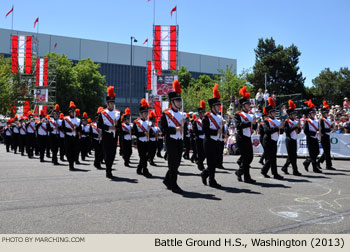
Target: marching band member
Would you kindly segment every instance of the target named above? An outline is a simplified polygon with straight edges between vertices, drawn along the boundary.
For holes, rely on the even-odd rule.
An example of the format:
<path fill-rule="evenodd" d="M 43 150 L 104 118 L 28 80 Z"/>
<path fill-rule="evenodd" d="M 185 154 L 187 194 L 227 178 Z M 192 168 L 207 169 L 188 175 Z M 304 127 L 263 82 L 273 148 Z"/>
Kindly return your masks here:
<path fill-rule="evenodd" d="M 97 123 L 91 123 L 92 143 L 95 152 L 94 161 L 94 166 L 98 169 L 102 169 L 101 167 L 101 163 L 103 158 L 102 143 L 102 131 L 99 127 L 98 129 Z M 103 107 L 99 107 L 97 111 L 95 120 L 97 121 L 101 112 L 103 109 Z"/>
<path fill-rule="evenodd" d="M 87 157 L 90 145 L 90 137 L 91 127 L 88 123 L 88 117 L 86 111 L 85 113 L 84 111 L 82 120 L 81 139 L 81 156 L 83 161 L 85 161 L 86 156 Z"/>
<path fill-rule="evenodd" d="M 26 120 L 24 116 L 21 116 L 20 119 L 19 134 L 19 144 L 20 148 L 19 149 L 21 153 L 21 156 L 24 156 L 24 152 L 26 148 L 26 126 Z"/>
<path fill-rule="evenodd" d="M 49 120 L 50 125 L 50 129 L 51 129 L 49 138 L 50 138 L 51 149 L 52 153 L 52 163 L 55 165 L 59 165 L 58 160 L 57 154 L 58 154 L 60 132 L 59 127 L 60 127 L 58 122 L 59 118 L 59 112 L 60 108 L 58 104 L 56 104 L 53 113 L 53 119 L 51 118 L 50 122 Z"/>
<path fill-rule="evenodd" d="M 124 164 L 126 167 L 130 167 L 130 159 L 132 152 L 132 126 L 130 125 L 131 115 L 130 108 L 126 108 L 121 120 L 121 122 L 122 120 L 120 136 L 121 134 L 121 145 L 123 146 L 123 150 L 122 155 L 123 153 Z"/>
<path fill-rule="evenodd" d="M 150 111 L 149 116 L 149 139 L 148 148 L 149 146 L 148 154 L 148 158 L 150 165 L 155 166 L 157 165 L 154 162 L 154 158 L 157 151 L 157 143 L 158 133 L 157 129 L 155 125 L 156 118 L 156 114 L 152 111 Z"/>
<path fill-rule="evenodd" d="M 44 110 L 41 110 L 40 113 L 40 121 L 37 123 L 36 128 L 36 129 L 38 133 L 38 141 L 40 157 L 40 162 L 44 162 L 45 150 L 47 150 L 47 148 L 46 146 L 48 142 L 48 140 L 47 140 L 50 128 L 49 122 L 45 114 Z"/>
<path fill-rule="evenodd" d="M 8 119 L 7 122 L 7 124 L 4 128 L 5 143 L 6 147 L 6 151 L 9 152 L 10 152 L 10 148 L 11 142 L 12 132 L 11 125 L 12 119 Z"/>
<path fill-rule="evenodd" d="M 193 129 L 195 136 L 198 160 L 197 163 L 197 167 L 201 172 L 205 169 L 204 165 L 204 161 L 206 157 L 205 154 L 204 147 L 203 143 L 205 135 L 204 136 L 202 121 L 204 117 L 206 110 L 206 106 L 205 101 L 201 100 L 200 105 L 197 110 L 198 110 L 198 116 L 199 117 L 194 120 Z"/>
<path fill-rule="evenodd" d="M 59 143 L 60 159 L 62 161 L 64 161 L 65 149 L 64 144 L 64 140 L 65 134 L 63 130 L 62 129 L 62 122 L 64 118 L 64 114 L 62 113 L 60 113 L 59 121 L 58 119 L 57 121 L 59 129 Z"/>
<path fill-rule="evenodd" d="M 186 113 L 186 115 L 184 125 L 184 145 L 185 151 L 183 155 L 183 158 L 187 160 L 189 160 L 190 144 L 190 129 L 191 127 L 189 119 L 189 113 Z"/>
<path fill-rule="evenodd" d="M 36 140 L 36 125 L 33 114 L 30 110 L 28 113 L 28 121 L 26 124 L 26 133 L 27 131 L 26 138 L 26 145 L 28 158 L 33 158 Z"/>
<path fill-rule="evenodd" d="M 12 143 L 14 151 L 14 154 L 17 154 L 17 149 L 19 145 L 19 126 L 18 117 L 19 116 L 15 115 L 13 124 L 12 125 Z"/>

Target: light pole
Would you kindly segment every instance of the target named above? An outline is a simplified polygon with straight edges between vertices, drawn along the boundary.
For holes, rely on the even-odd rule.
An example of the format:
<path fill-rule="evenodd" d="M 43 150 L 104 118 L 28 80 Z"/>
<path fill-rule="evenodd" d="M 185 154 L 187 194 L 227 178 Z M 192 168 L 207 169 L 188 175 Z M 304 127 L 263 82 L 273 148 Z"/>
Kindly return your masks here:
<path fill-rule="evenodd" d="M 137 41 L 135 37 L 131 36 L 131 40 L 130 53 L 130 74 L 129 78 L 130 84 L 129 82 L 130 90 L 130 98 L 129 103 L 130 103 L 129 105 L 131 110 L 131 106 L 132 102 L 131 103 L 132 95 L 132 43 L 134 42 L 136 43 Z"/>

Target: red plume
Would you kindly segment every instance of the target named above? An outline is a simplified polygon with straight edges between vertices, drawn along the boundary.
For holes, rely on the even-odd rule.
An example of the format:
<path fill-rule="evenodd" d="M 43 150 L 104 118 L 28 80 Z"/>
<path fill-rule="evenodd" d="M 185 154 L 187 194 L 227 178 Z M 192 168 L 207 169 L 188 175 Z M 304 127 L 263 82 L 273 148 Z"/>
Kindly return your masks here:
<path fill-rule="evenodd" d="M 311 98 L 309 101 L 306 101 L 303 103 L 307 104 L 310 109 L 313 109 L 315 106 L 312 102 Z"/>
<path fill-rule="evenodd" d="M 60 113 L 60 119 L 63 119 L 64 118 L 64 114 L 62 113 Z"/>
<path fill-rule="evenodd" d="M 181 93 L 182 92 L 179 81 L 178 80 L 174 80 L 173 82 L 173 86 L 174 92 L 179 93 Z"/>
<path fill-rule="evenodd" d="M 248 87 L 244 86 L 239 90 L 239 95 L 240 95 L 244 98 L 249 99 L 250 97 L 250 93 L 246 91 L 246 88 Z"/>
<path fill-rule="evenodd" d="M 192 119 L 196 119 L 196 115 L 194 113 L 192 116 Z"/>
<path fill-rule="evenodd" d="M 189 118 L 189 113 L 186 113 L 186 118 Z"/>
<path fill-rule="evenodd" d="M 201 100 L 200 103 L 200 108 L 202 109 L 206 109 L 206 105 L 204 100 Z"/>
<path fill-rule="evenodd" d="M 131 113 L 130 108 L 127 107 L 125 110 L 125 115 L 130 115 Z"/>
<path fill-rule="evenodd" d="M 50 119 L 50 115 L 45 116 L 48 118 L 46 119 Z"/>
<path fill-rule="evenodd" d="M 268 104 L 273 107 L 275 107 L 275 103 L 273 98 L 271 97 L 269 97 L 268 100 Z"/>
<path fill-rule="evenodd" d="M 267 108 L 263 107 L 263 112 L 266 116 L 267 112 L 266 109 Z"/>
<path fill-rule="evenodd" d="M 144 97 L 141 101 L 141 106 L 145 108 L 148 108 L 149 106 L 149 105 Z"/>
<path fill-rule="evenodd" d="M 85 111 L 83 114 L 83 118 L 88 118 L 87 113 Z"/>
<path fill-rule="evenodd" d="M 323 105 L 325 109 L 329 109 L 330 105 L 329 107 L 329 104 L 327 104 L 327 101 L 323 101 Z"/>
<path fill-rule="evenodd" d="M 92 123 L 92 122 L 91 118 L 88 118 L 88 121 L 87 119 L 88 123 Z"/>
<path fill-rule="evenodd" d="M 69 108 L 76 108 L 76 106 L 73 101 L 70 101 L 70 105 Z"/>
<path fill-rule="evenodd" d="M 156 114 L 151 110 L 149 110 L 149 118 L 155 118 L 156 116 Z"/>
<path fill-rule="evenodd" d="M 28 117 L 32 115 L 33 115 L 32 111 L 29 111 L 28 113 Z"/>
<path fill-rule="evenodd" d="M 45 112 L 42 108 L 42 110 L 40 110 L 40 116 L 45 116 Z"/>
<path fill-rule="evenodd" d="M 213 98 L 221 99 L 219 98 L 221 97 L 220 94 L 218 90 L 219 84 L 216 83 L 213 89 Z"/>
<path fill-rule="evenodd" d="M 109 86 L 107 89 L 107 96 L 111 98 L 115 98 L 116 94 L 114 92 L 114 86 Z"/>
<path fill-rule="evenodd" d="M 295 109 L 296 107 L 296 106 L 292 100 L 289 100 L 288 103 L 289 109 Z"/>
<path fill-rule="evenodd" d="M 103 109 L 103 107 L 100 106 L 97 111 L 98 115 Z"/>
<path fill-rule="evenodd" d="M 76 116 L 80 116 L 80 109 L 78 108 L 74 111 L 76 112 Z"/>
<path fill-rule="evenodd" d="M 55 106 L 55 109 L 53 110 L 58 111 L 60 110 L 60 107 L 57 103 Z"/>

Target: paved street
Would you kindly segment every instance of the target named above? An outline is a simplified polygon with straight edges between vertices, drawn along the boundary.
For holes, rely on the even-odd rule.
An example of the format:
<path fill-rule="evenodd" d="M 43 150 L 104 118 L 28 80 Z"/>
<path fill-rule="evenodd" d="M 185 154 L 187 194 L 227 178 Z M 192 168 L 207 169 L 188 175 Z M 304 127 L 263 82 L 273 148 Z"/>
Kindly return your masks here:
<path fill-rule="evenodd" d="M 224 186 L 221 191 L 203 185 L 196 166 L 188 161 L 183 161 L 180 168 L 179 185 L 187 192 L 183 195 L 175 194 L 165 189 L 162 180 L 166 170 L 166 162 L 162 159 L 155 159 L 159 167 L 150 167 L 150 171 L 155 177 L 149 179 L 136 174 L 136 168 L 125 168 L 119 154 L 115 163 L 114 180 L 110 180 L 105 177 L 105 171 L 94 169 L 91 158 L 76 167 L 81 171 L 69 172 L 66 161 L 63 166 L 53 166 L 50 162 L 40 163 L 37 158 L 31 160 L 26 157 L 5 152 L 4 146 L 0 144 L 0 233 L 350 233 L 350 168 L 349 161 L 334 161 L 333 165 L 338 171 L 326 171 L 322 174 L 307 173 L 302 166 L 303 159 L 298 160 L 299 169 L 304 176 L 299 178 L 288 174 L 284 181 L 263 178 L 259 171 L 261 167 L 256 156 L 252 164 L 252 176 L 259 182 L 255 185 L 238 182 L 233 173 L 237 166 L 237 156 L 224 156 L 225 170 L 217 170 L 217 181 Z M 136 149 L 133 149 L 132 166 L 136 167 Z M 282 166 L 285 159 L 279 157 L 277 165 Z"/>

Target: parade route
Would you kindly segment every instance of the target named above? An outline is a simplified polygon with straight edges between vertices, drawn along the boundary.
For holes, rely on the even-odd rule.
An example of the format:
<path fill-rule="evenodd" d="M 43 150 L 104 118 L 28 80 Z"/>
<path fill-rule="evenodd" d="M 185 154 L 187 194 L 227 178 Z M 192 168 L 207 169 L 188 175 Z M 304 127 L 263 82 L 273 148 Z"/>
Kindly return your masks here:
<path fill-rule="evenodd" d="M 136 174 L 137 150 L 133 148 L 132 164 L 133 168 L 124 167 L 121 157 L 117 153 L 113 174 L 116 177 L 111 180 L 105 177 L 105 170 L 97 170 L 93 165 L 92 157 L 76 166 L 77 170 L 73 172 L 68 171 L 68 162 L 63 162 L 63 166 L 54 166 L 51 162 L 40 163 L 38 157 L 34 159 L 5 152 L 5 147 L 1 144 L 0 153 L 0 233 L 48 233 L 52 234 L 69 233 L 87 234 L 94 233 L 111 233 L 115 234 L 154 233 L 206 233 L 210 234 L 223 233 L 350 233 L 350 188 L 349 184 L 350 168 L 349 161 L 343 160 L 332 161 L 336 171 L 323 170 L 323 175 L 305 171 L 302 165 L 303 159 L 298 159 L 299 170 L 304 176 L 285 175 L 286 179 L 282 181 L 264 178 L 260 173 L 261 166 L 255 156 L 251 169 L 252 177 L 258 181 L 255 185 L 238 182 L 234 173 L 237 168 L 236 160 L 239 156 L 224 156 L 224 169 L 217 169 L 216 180 L 222 185 L 222 189 L 214 189 L 203 185 L 196 165 L 186 160 L 182 160 L 178 182 L 179 186 L 186 192 L 182 195 L 173 193 L 165 188 L 162 181 L 167 169 L 165 160 L 156 158 L 157 167 L 147 166 L 154 177 L 149 179 Z M 284 176 L 280 170 L 286 158 L 277 158 L 279 173 Z"/>

